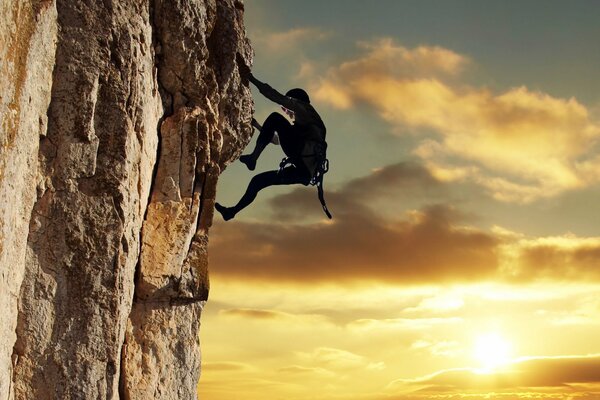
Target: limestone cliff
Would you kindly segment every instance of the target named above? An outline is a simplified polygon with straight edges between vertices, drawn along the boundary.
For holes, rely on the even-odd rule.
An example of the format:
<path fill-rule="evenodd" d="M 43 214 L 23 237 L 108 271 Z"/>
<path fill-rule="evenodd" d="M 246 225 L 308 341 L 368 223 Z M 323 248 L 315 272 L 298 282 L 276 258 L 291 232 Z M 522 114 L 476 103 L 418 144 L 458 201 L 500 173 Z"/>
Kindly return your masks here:
<path fill-rule="evenodd" d="M 0 399 L 194 399 L 201 367 L 198 334 L 201 310 L 208 295 L 207 258 L 208 231 L 211 224 L 217 179 L 226 164 L 236 158 L 250 139 L 252 104 L 249 88 L 240 78 L 237 62 L 251 63 L 251 49 L 243 27 L 243 3 L 238 0 L 0 0 L 0 304 Z"/>

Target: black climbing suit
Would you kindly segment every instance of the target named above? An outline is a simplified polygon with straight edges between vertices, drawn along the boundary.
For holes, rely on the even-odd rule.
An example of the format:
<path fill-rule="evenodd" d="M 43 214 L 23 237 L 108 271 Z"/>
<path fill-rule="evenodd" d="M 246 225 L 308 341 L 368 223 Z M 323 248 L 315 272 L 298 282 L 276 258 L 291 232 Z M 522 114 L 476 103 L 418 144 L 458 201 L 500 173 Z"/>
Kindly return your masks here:
<path fill-rule="evenodd" d="M 282 149 L 287 156 L 294 160 L 293 164 L 286 167 L 280 171 L 276 170 L 268 171 L 255 175 L 251 180 L 245 193 L 234 208 L 236 213 L 251 204 L 256 197 L 258 192 L 267 187 L 275 185 L 301 184 L 308 185 L 311 178 L 310 172 L 301 160 L 301 156 L 304 145 L 304 140 L 297 127 L 289 123 L 287 119 L 282 115 L 278 113 L 272 113 L 265 121 L 258 137 L 257 141 L 267 144 L 271 142 L 275 132 L 277 132 Z"/>
<path fill-rule="evenodd" d="M 316 148 L 325 142 L 326 130 L 325 126 L 317 112 L 309 103 L 290 97 L 281 94 L 267 84 L 261 82 L 254 78 L 250 78 L 264 96 L 273 101 L 294 112 L 294 124 L 290 124 L 284 116 L 278 113 L 272 113 L 264 122 L 257 140 L 257 145 L 264 147 L 272 141 L 275 132 L 277 132 L 282 149 L 289 159 L 290 164 L 279 170 L 269 171 L 255 175 L 250 182 L 247 190 L 233 210 L 237 213 L 251 203 L 256 197 L 260 190 L 273 185 L 301 184 L 308 185 L 314 176 L 320 160 L 315 155 Z"/>

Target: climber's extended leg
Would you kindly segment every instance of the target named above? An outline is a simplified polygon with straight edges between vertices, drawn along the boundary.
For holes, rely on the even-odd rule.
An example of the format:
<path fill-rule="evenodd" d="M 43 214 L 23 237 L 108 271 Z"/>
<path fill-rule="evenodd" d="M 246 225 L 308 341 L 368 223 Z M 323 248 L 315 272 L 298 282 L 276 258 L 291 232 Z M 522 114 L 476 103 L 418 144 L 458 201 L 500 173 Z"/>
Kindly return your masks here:
<path fill-rule="evenodd" d="M 259 191 L 267 187 L 275 185 L 280 185 L 295 184 L 299 183 L 307 185 L 310 180 L 310 176 L 306 170 L 292 165 L 287 167 L 280 171 L 268 171 L 255 175 L 251 180 L 245 193 L 236 205 L 232 207 L 225 207 L 216 202 L 215 209 L 220 212 L 226 221 L 234 218 L 236 214 L 253 202 Z"/>
<path fill-rule="evenodd" d="M 279 136 L 289 135 L 292 130 L 292 126 L 288 120 L 281 114 L 275 112 L 270 114 L 264 122 L 257 139 L 255 147 L 252 153 L 240 156 L 240 161 L 246 165 L 249 170 L 254 170 L 258 159 L 265 147 L 272 141 L 274 133 L 278 132 Z"/>

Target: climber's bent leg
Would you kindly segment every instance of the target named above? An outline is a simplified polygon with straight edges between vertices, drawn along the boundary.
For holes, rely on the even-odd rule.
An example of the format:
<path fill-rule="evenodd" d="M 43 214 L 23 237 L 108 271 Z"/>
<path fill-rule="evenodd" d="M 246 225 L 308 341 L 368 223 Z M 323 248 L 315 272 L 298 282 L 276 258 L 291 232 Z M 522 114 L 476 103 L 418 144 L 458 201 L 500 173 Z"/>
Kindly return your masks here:
<path fill-rule="evenodd" d="M 280 185 L 295 184 L 299 183 L 307 185 L 310 179 L 305 170 L 296 167 L 292 165 L 285 168 L 281 171 L 269 171 L 258 174 L 252 178 L 245 193 L 236 205 L 232 207 L 225 207 L 217 203 L 215 207 L 222 215 L 226 221 L 235 217 L 235 215 L 254 201 L 259 191 L 267 187 L 275 185 Z"/>
<path fill-rule="evenodd" d="M 280 136 L 282 135 L 286 135 L 292 130 L 292 126 L 288 120 L 281 114 L 274 112 L 267 117 L 263 124 L 256 142 L 255 148 L 252 153 L 240 157 L 240 161 L 245 164 L 251 170 L 255 170 L 256 162 L 264 149 L 272 140 L 275 132 L 278 132 Z"/>

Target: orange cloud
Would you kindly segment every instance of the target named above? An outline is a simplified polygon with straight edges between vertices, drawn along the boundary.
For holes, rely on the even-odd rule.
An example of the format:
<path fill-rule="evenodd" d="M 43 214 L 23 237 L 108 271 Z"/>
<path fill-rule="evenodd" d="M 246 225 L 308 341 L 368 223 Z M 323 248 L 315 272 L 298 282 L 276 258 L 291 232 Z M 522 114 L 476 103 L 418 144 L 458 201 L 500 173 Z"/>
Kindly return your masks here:
<path fill-rule="evenodd" d="M 228 316 L 233 316 L 250 318 L 259 319 L 272 319 L 285 318 L 291 315 L 286 313 L 275 311 L 269 310 L 247 309 L 228 309 L 220 311 L 220 314 Z"/>
<path fill-rule="evenodd" d="M 465 279 L 470 281 L 485 278 L 496 270 L 495 242 L 492 237 L 484 233 L 462 229 L 453 225 L 448 210 L 442 207 L 433 207 L 417 213 L 408 221 L 387 222 L 356 214 L 346 215 L 339 207 L 339 221 L 329 224 L 309 226 L 286 226 L 274 224 L 234 223 L 225 231 L 219 223 L 214 228 L 216 238 L 211 245 L 211 254 L 213 258 L 213 273 L 231 275 L 248 279 L 257 278 L 303 282 L 319 281 L 380 280 L 391 280 L 399 282 L 426 282 Z M 230 251 L 234 243 L 236 252 Z"/>
<path fill-rule="evenodd" d="M 329 37 L 331 33 L 318 28 L 306 27 L 296 28 L 285 31 L 279 32 L 262 33 L 257 36 L 256 40 L 261 47 L 270 52 L 275 52 L 296 51 L 298 47 L 303 43 L 313 41 L 320 41 Z"/>
<path fill-rule="evenodd" d="M 379 332 L 383 331 L 418 330 L 430 329 L 435 326 L 456 325 L 464 322 L 463 318 L 455 317 L 449 317 L 445 318 L 405 318 L 383 319 L 358 319 L 348 324 L 349 327 L 356 330 L 367 331 L 374 331 Z"/>
<path fill-rule="evenodd" d="M 472 369 L 463 368 L 440 371 L 431 375 L 411 380 L 403 379 L 392 382 L 390 388 L 402 389 L 408 386 L 418 386 L 420 392 L 439 392 L 511 390 L 518 389 L 523 392 L 539 390 L 541 388 L 562 388 L 569 387 L 577 392 L 575 385 L 580 384 L 600 384 L 600 356 L 596 355 L 582 356 L 543 357 L 526 358 L 508 366 L 502 370 L 490 373 L 482 373 Z"/>
<path fill-rule="evenodd" d="M 365 57 L 342 63 L 335 71 L 343 77 L 352 76 L 386 76 L 398 78 L 413 78 L 425 77 L 436 74 L 455 75 L 461 72 L 470 62 L 468 58 L 450 50 L 435 46 L 421 46 L 411 49 L 396 45 L 392 39 L 385 38 L 370 42 L 358 42 L 359 47 L 368 53 Z"/>
<path fill-rule="evenodd" d="M 549 278 L 563 280 L 600 280 L 600 272 L 597 267 L 600 263 L 600 237 L 582 238 L 569 234 L 564 236 L 537 238 L 521 238 L 514 242 L 509 243 L 503 246 L 506 253 L 511 256 L 506 257 L 502 268 L 506 276 L 512 279 L 529 281 L 538 278 Z"/>
<path fill-rule="evenodd" d="M 253 368 L 249 365 L 244 363 L 236 362 L 204 362 L 202 365 L 203 372 L 207 370 L 211 372 L 224 372 L 229 373 L 232 371 L 239 371 Z"/>
<path fill-rule="evenodd" d="M 432 129 L 438 133 L 438 138 L 425 140 L 414 150 L 437 175 L 449 178 L 470 178 L 485 187 L 499 200 L 506 201 L 528 202 L 544 197 L 554 196 L 565 191 L 585 186 L 597 181 L 600 174 L 600 160 L 593 158 L 593 146 L 600 137 L 600 124 L 592 118 L 587 108 L 574 99 L 561 99 L 523 87 L 513 88 L 498 94 L 484 88 L 476 88 L 458 83 L 448 78 L 458 75 L 469 62 L 467 58 L 444 48 L 423 46 L 413 49 L 404 48 L 387 39 L 363 45 L 367 53 L 357 59 L 332 68 L 313 90 L 317 99 L 341 109 L 346 109 L 354 105 L 365 104 L 372 108 L 385 120 L 393 125 L 396 133 L 403 134 L 408 130 L 418 132 L 423 129 Z"/>
<path fill-rule="evenodd" d="M 339 189 L 327 193 L 328 203 L 335 216 L 334 220 L 305 224 L 307 217 L 322 216 L 314 190 L 303 188 L 272 198 L 271 203 L 276 223 L 232 222 L 215 224 L 210 246 L 212 273 L 240 278 L 300 283 L 364 281 L 368 280 L 409 284 L 498 280 L 509 282 L 529 282 L 541 280 L 598 281 L 600 276 L 597 266 L 600 262 L 600 238 L 592 237 L 579 238 L 571 234 L 554 237 L 529 237 L 497 227 L 487 232 L 467 225 L 468 217 L 449 205 L 437 204 L 410 211 L 404 215 L 390 215 L 378 209 L 386 198 L 398 201 L 399 195 L 409 193 L 412 198 L 443 198 L 448 195 L 449 185 L 435 178 L 429 171 L 415 163 L 399 163 L 374 170 L 369 175 L 351 180 Z M 442 299 L 443 306 L 454 310 L 463 306 L 459 299 Z M 421 303 L 420 308 L 439 308 L 439 304 Z"/>
<path fill-rule="evenodd" d="M 295 219 L 289 210 L 305 215 L 305 209 L 320 212 L 315 194 L 312 190 L 300 189 L 276 198 L 273 202 L 276 215 L 289 224 L 266 223 L 228 222 L 226 227 L 222 224 L 215 224 L 211 242 L 212 272 L 249 279 L 285 280 L 297 282 L 370 280 L 404 282 L 472 281 L 489 277 L 496 272 L 497 260 L 495 252 L 496 240 L 489 234 L 461 226 L 462 216 L 450 207 L 437 205 L 414 211 L 404 219 L 397 217 L 387 220 L 365 205 L 390 190 L 402 190 L 403 186 L 414 188 L 416 192 L 438 187 L 439 183 L 424 170 L 409 164 L 398 164 L 376 171 L 369 177 L 355 179 L 338 191 L 328 192 L 328 201 L 335 214 L 333 222 L 308 225 L 290 223 Z"/>

